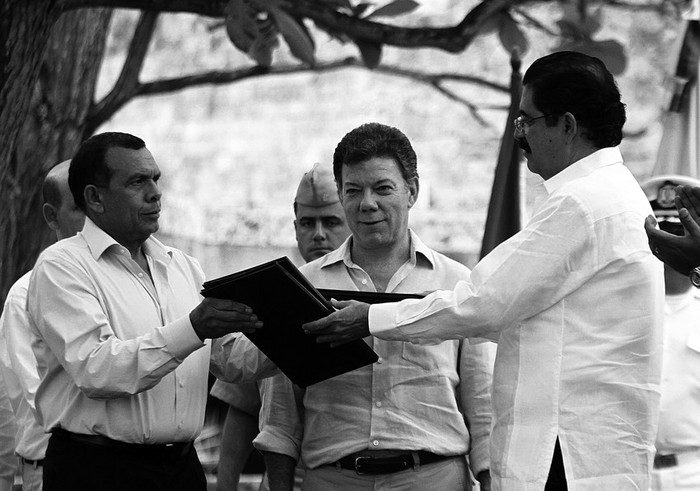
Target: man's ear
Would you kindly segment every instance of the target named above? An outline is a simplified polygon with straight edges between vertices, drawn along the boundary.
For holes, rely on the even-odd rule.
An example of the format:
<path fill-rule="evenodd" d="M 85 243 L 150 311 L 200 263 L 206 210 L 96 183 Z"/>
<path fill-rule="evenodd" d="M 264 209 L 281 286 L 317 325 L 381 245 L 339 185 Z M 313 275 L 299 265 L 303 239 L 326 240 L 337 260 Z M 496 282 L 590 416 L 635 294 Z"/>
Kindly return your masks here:
<path fill-rule="evenodd" d="M 84 188 L 83 195 L 85 200 L 86 208 L 96 213 L 104 213 L 104 206 L 102 201 L 102 197 L 100 193 L 98 188 L 94 185 L 88 185 Z"/>
<path fill-rule="evenodd" d="M 563 128 L 568 140 L 571 141 L 577 133 L 578 129 L 578 123 L 574 115 L 569 112 L 567 112 L 562 116 L 563 120 Z"/>
<path fill-rule="evenodd" d="M 42 207 L 42 213 L 45 220 L 48 225 L 52 230 L 57 231 L 59 227 L 58 216 L 58 211 L 53 205 L 48 203 L 44 203 Z"/>
<path fill-rule="evenodd" d="M 415 203 L 417 199 L 419 190 L 419 183 L 417 178 L 413 178 L 408 181 L 409 194 L 410 192 L 409 201 L 409 208 L 411 208 Z"/>

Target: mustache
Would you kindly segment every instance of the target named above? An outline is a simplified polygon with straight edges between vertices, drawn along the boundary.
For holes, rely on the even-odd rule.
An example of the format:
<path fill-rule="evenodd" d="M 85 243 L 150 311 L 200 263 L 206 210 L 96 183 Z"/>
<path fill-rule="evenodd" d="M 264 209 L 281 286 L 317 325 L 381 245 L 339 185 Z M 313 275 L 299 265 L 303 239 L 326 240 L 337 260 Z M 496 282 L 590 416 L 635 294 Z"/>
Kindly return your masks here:
<path fill-rule="evenodd" d="M 522 138 L 518 138 L 517 141 L 519 148 L 526 152 L 531 153 L 531 149 L 526 139 Z"/>

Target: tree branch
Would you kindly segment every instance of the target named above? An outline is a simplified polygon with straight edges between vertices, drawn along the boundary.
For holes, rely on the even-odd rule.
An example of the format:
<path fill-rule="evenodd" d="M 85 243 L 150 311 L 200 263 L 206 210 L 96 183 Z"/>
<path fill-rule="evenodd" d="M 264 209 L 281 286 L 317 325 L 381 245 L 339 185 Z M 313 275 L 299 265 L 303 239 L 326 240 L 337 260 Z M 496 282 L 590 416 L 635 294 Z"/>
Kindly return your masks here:
<path fill-rule="evenodd" d="M 136 94 L 140 87 L 139 76 L 158 20 L 159 12 L 142 12 L 134 32 L 121 73 L 112 90 L 100 101 L 90 108 L 83 137 L 91 135 L 95 130 Z"/>
<path fill-rule="evenodd" d="M 470 45 L 474 38 L 479 35 L 484 23 L 494 15 L 507 11 L 518 5 L 533 3 L 542 3 L 542 0 L 484 0 L 473 9 L 456 25 L 448 27 L 402 27 L 363 19 L 335 10 L 332 3 L 321 0 L 295 0 L 283 4 L 283 8 L 296 17 L 303 17 L 311 20 L 321 29 L 372 43 L 409 48 L 422 47 L 434 47 L 450 52 L 460 52 Z M 67 10 L 79 8 L 96 7 L 129 8 L 161 12 L 187 12 L 206 16 L 219 18 L 224 16 L 224 8 L 227 2 L 222 0 L 61 0 L 61 7 Z"/>
<path fill-rule="evenodd" d="M 197 74 L 130 85 L 128 95 L 114 94 L 110 104 L 103 105 L 100 111 L 93 112 L 88 119 L 88 126 L 94 130 L 107 120 L 132 98 L 151 95 L 171 93 L 191 87 L 205 85 L 224 85 L 266 75 L 281 75 L 314 72 L 322 73 L 350 67 L 367 69 L 362 61 L 352 56 L 345 59 L 319 63 L 313 67 L 298 65 L 267 67 L 258 66 L 228 71 L 210 71 Z M 466 107 L 481 124 L 487 124 L 478 114 L 479 108 L 445 87 L 443 82 L 452 81 L 480 85 L 505 94 L 509 93 L 509 88 L 504 85 L 474 76 L 452 73 L 426 73 L 395 66 L 383 65 L 373 70 L 375 72 L 395 76 L 405 77 L 434 88 L 447 97 Z"/>

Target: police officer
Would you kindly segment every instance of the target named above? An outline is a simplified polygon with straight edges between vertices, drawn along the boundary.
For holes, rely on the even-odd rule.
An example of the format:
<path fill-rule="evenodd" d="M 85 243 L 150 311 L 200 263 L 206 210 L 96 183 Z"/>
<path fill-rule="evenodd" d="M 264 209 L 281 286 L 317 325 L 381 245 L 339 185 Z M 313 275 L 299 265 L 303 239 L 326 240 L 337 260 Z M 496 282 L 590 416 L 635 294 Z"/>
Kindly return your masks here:
<path fill-rule="evenodd" d="M 664 264 L 665 280 L 664 348 L 659 427 L 656 440 L 656 452 L 652 474 L 652 490 L 657 491 L 672 490 L 676 491 L 700 489 L 700 292 L 692 286 L 688 276 L 680 273 Z M 676 187 L 680 185 L 700 186 L 700 181 L 680 175 L 661 175 L 644 182 L 642 186 L 650 202 L 660 229 L 673 234 L 682 236 L 684 232 L 675 203 Z"/>

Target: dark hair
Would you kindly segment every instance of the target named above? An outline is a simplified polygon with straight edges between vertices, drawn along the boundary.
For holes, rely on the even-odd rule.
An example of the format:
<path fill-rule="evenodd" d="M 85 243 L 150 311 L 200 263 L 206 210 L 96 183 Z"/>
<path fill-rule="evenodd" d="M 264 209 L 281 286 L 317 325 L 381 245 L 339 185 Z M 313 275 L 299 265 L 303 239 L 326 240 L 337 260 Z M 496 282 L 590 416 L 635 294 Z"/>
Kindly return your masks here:
<path fill-rule="evenodd" d="M 143 140 L 130 134 L 117 132 L 107 132 L 92 136 L 83 142 L 72 159 L 69 170 L 69 186 L 75 202 L 78 207 L 85 212 L 87 211 L 83 193 L 86 186 L 91 185 L 105 186 L 109 184 L 110 172 L 106 162 L 106 152 L 113 147 L 126 148 L 136 150 L 144 148 L 145 144 Z"/>
<path fill-rule="evenodd" d="M 352 130 L 343 137 L 336 147 L 333 157 L 333 172 L 337 184 L 342 186 L 342 166 L 358 164 L 372 158 L 377 157 L 393 158 L 397 163 L 406 182 L 418 178 L 416 155 L 406 135 L 396 128 L 379 123 L 373 122 L 364 124 Z"/>
<path fill-rule="evenodd" d="M 578 52 L 568 51 L 560 51 L 538 59 L 529 67 L 523 78 L 523 85 L 532 88 L 533 104 L 547 116 L 547 124 L 552 124 L 555 118 L 568 112 L 574 115 L 578 124 L 584 128 L 584 134 L 598 148 L 617 146 L 622 138 L 622 128 L 626 120 L 625 106 L 621 101 L 620 93 L 613 77 L 601 60 Z"/>

